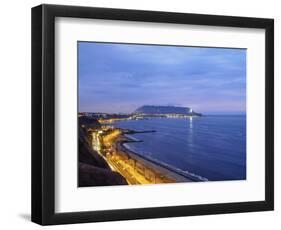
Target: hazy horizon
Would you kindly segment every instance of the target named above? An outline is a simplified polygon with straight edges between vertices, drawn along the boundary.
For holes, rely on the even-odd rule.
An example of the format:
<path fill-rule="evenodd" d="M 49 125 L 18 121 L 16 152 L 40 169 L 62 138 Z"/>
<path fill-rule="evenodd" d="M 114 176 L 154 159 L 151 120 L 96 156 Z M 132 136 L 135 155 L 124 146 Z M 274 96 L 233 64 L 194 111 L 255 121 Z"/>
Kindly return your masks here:
<path fill-rule="evenodd" d="M 204 115 L 246 115 L 246 112 L 213 112 L 215 113 L 211 112 L 206 112 L 208 113 L 204 113 Z M 137 108 L 136 109 L 130 112 L 112 112 L 96 111 L 78 111 L 81 113 L 99 113 L 116 114 L 130 114 L 134 112 Z M 174 106 L 172 105 L 151 105 L 154 106 Z M 183 107 L 185 106 L 180 106 L 176 105 L 175 107 Z M 193 111 L 201 113 L 199 112 L 201 111 L 195 111 L 195 110 Z M 150 104 L 149 106 L 151 106 Z"/>
<path fill-rule="evenodd" d="M 85 42 L 78 42 L 78 70 L 79 92 L 79 112 L 129 113 L 131 113 L 139 107 L 144 105 L 175 106 L 188 107 L 197 112 L 208 115 L 239 114 L 246 114 L 246 49 L 213 48 L 169 46 L 122 44 Z"/>

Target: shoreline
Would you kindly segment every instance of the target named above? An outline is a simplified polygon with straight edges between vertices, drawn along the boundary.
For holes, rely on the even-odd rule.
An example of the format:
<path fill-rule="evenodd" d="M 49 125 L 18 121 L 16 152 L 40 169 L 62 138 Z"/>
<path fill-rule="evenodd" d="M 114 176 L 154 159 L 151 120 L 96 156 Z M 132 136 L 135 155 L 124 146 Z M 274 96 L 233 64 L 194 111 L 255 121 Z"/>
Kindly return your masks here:
<path fill-rule="evenodd" d="M 209 151 L 204 144 L 201 144 L 201 140 L 206 140 L 207 136 L 202 136 L 197 143 L 198 147 L 203 150 L 199 153 L 201 158 L 195 158 L 196 160 L 196 165 L 192 162 L 184 164 L 181 159 L 187 160 L 191 156 L 188 154 L 195 154 L 194 149 L 187 146 L 184 150 L 186 154 L 182 155 L 180 145 L 183 141 L 181 129 L 176 129 L 172 135 L 180 139 L 170 141 L 170 135 L 166 135 L 166 130 L 162 128 L 161 123 L 158 130 L 157 121 L 155 125 L 137 123 L 123 125 L 121 122 L 113 122 L 109 125 L 105 124 L 94 123 L 95 119 L 92 119 L 91 124 L 85 124 L 81 123 L 81 127 L 87 129 L 87 133 L 92 149 L 96 151 L 98 155 L 102 156 L 111 170 L 120 174 L 130 184 L 150 184 L 171 183 L 191 181 L 198 181 L 200 182 L 209 181 L 209 178 L 204 178 L 201 174 L 201 169 L 196 167 L 204 160 L 213 159 L 213 157 L 203 153 Z M 202 173 L 210 176 L 210 181 L 233 180 L 238 180 L 246 178 L 243 174 L 245 170 L 245 166 L 239 164 L 240 158 L 236 161 L 234 165 L 229 165 L 230 169 L 226 168 L 226 176 L 219 174 L 221 166 L 220 162 L 224 159 L 229 159 L 228 155 L 218 151 L 218 155 L 223 157 L 218 159 L 218 167 L 215 168 L 211 165 L 205 165 L 206 169 L 211 171 L 217 178 L 212 178 L 212 174 L 208 174 L 208 171 L 202 171 Z M 228 126 L 229 122 L 244 121 L 244 118 L 232 118 L 228 120 L 222 119 Z M 242 133 L 237 131 L 237 139 L 242 146 L 244 138 Z M 237 174 L 231 174 L 233 168 L 235 171 L 237 167 L 241 167 L 241 173 Z M 211 124 L 217 120 L 210 119 Z M 184 123 L 180 121 L 176 124 L 180 125 Z M 192 167 L 198 173 L 193 173 Z M 194 128 L 191 126 L 186 126 L 190 129 Z M 173 124 L 173 122 L 169 122 L 168 125 Z M 229 149 L 231 154 L 233 149 Z M 193 141 L 191 138 L 187 141 Z M 223 136 L 218 137 L 223 139 Z M 221 130 L 227 132 L 227 130 Z M 152 132 L 156 132 L 154 135 Z M 226 148 L 230 147 L 226 145 Z M 241 155 L 241 161 L 243 160 Z"/>
<path fill-rule="evenodd" d="M 120 134 L 113 140 L 110 147 L 110 151 L 106 154 L 106 158 L 113 167 L 122 175 L 127 179 L 128 183 L 133 184 L 154 184 L 167 183 L 190 182 L 203 182 L 208 180 L 205 178 L 182 171 L 162 162 L 157 161 L 156 159 L 152 159 L 134 151 L 125 146 L 126 143 L 143 142 L 132 137 L 128 136 L 137 133 L 143 133 L 156 132 L 155 130 L 143 131 L 138 131 L 118 128 L 114 128 L 114 130 L 119 130 Z M 142 181 L 144 183 L 137 183 L 136 180 Z"/>
<path fill-rule="evenodd" d="M 155 165 L 156 167 L 160 167 L 171 172 L 179 175 L 180 176 L 185 178 L 191 182 L 200 182 L 207 181 L 207 179 L 202 177 L 198 175 L 192 175 L 191 173 L 187 173 L 182 170 L 174 168 L 171 166 L 155 159 L 149 158 L 151 157 L 143 156 L 143 155 L 124 146 L 124 144 L 128 143 L 143 142 L 145 141 L 139 140 L 136 141 L 130 137 L 126 136 L 125 138 L 129 139 L 127 140 L 121 140 L 119 144 L 123 151 L 127 154 L 132 154 L 140 158 L 145 161 L 147 161 L 151 164 Z M 145 131 L 141 133 L 148 133 L 148 131 Z M 136 133 L 140 133 L 138 132 L 134 132 Z M 123 133 L 120 135 L 124 135 Z M 135 134 L 133 133 L 129 135 Z"/>

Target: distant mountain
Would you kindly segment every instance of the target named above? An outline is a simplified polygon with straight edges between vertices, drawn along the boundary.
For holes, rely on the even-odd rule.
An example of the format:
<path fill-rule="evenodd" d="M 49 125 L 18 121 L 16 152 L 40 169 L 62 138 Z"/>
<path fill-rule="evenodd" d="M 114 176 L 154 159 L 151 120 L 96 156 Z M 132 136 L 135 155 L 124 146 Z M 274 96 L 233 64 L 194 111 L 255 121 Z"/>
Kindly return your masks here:
<path fill-rule="evenodd" d="M 134 111 L 134 114 L 142 114 L 157 115 L 161 115 L 159 114 L 165 115 L 169 114 L 186 115 L 194 115 L 201 116 L 201 114 L 199 113 L 194 112 L 193 110 L 187 107 L 169 106 L 163 106 L 149 105 L 145 105 L 140 107 Z"/>

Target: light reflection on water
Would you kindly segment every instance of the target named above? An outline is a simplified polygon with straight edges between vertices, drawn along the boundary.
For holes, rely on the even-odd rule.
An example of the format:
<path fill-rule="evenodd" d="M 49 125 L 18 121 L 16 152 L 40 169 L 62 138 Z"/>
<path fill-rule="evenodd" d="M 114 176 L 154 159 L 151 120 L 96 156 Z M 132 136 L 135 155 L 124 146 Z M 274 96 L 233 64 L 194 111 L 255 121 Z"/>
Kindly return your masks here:
<path fill-rule="evenodd" d="M 190 116 L 189 121 L 190 128 L 192 131 L 193 118 L 191 117 Z"/>
<path fill-rule="evenodd" d="M 137 143 L 128 143 L 133 150 L 141 154 L 146 155 L 173 166 L 182 170 L 186 170 L 209 179 L 210 180 L 237 180 L 246 178 L 246 116 L 208 116 L 184 119 L 155 119 L 132 121 L 124 121 L 114 124 L 121 128 L 125 128 L 137 130 L 155 130 L 158 132 L 152 133 L 146 133 L 134 134 L 133 137 L 144 141 Z"/>

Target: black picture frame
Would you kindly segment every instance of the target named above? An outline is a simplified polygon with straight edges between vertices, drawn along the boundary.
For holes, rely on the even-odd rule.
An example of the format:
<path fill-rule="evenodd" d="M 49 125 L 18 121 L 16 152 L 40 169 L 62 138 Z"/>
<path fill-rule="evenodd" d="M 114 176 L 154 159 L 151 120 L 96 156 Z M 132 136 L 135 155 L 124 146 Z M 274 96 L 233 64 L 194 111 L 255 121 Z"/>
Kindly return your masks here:
<path fill-rule="evenodd" d="M 193 14 L 116 9 L 54 5 L 40 5 L 32 8 L 32 211 L 32 221 L 42 225 L 64 224 L 90 222 L 169 217 L 245 212 L 274 210 L 274 204 L 274 20 L 270 19 Z M 55 48 L 54 44 L 55 30 L 55 17 L 62 17 L 119 20 L 145 22 L 203 25 L 249 28 L 264 28 L 266 36 L 265 41 L 265 73 L 266 107 L 265 170 L 265 201 L 259 201 L 196 205 L 165 207 L 94 211 L 65 213 L 55 213 L 55 108 Z"/>

